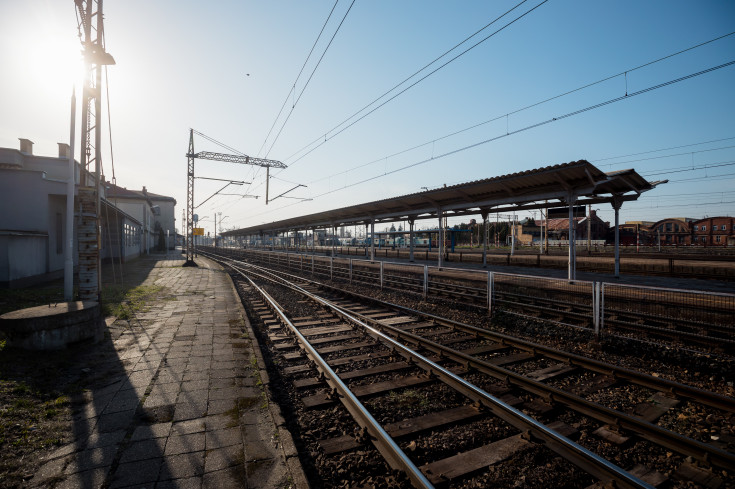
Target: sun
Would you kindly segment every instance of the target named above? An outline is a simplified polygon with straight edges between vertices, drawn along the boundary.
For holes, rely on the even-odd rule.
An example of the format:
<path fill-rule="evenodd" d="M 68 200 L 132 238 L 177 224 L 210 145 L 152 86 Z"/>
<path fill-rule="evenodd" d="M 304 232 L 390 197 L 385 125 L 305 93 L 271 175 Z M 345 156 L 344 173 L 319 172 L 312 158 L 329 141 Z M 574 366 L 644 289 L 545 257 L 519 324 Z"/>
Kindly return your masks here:
<path fill-rule="evenodd" d="M 44 98 L 57 96 L 61 93 L 69 94 L 73 85 L 80 87 L 83 80 L 82 47 L 78 37 L 76 25 L 73 17 L 64 19 L 53 16 L 50 12 L 31 10 L 22 21 L 17 23 L 14 27 L 12 52 L 16 61 L 15 74 L 24 86 L 23 90 Z"/>
<path fill-rule="evenodd" d="M 74 84 L 81 85 L 83 78 L 83 66 L 81 52 L 81 43 L 73 36 L 62 36 L 49 34 L 43 35 L 28 47 L 28 53 L 24 60 L 26 65 L 29 69 L 28 76 L 32 77 L 34 84 L 49 88 L 53 91 L 58 87 L 70 88 Z"/>

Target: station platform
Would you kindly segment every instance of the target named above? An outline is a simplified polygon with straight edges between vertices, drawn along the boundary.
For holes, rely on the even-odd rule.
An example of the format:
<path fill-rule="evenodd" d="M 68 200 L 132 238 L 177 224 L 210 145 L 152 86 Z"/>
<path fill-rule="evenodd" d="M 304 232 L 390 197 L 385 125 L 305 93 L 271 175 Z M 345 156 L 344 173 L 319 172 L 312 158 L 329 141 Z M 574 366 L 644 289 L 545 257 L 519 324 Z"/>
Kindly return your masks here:
<path fill-rule="evenodd" d="M 124 319 L 108 318 L 105 341 L 82 349 L 82 355 L 74 360 L 86 375 L 83 390 L 71 400 L 73 417 L 66 443 L 43 455 L 42 465 L 29 482 L 29 487 L 84 488 L 119 488 L 130 487 L 165 488 L 308 488 L 291 436 L 278 407 L 269 397 L 268 377 L 256 338 L 229 276 L 217 264 L 200 256 L 196 260 L 198 267 L 182 267 L 184 260 L 180 253 L 140 258 L 124 265 L 124 286 L 140 285 L 153 296 L 146 298 L 145 306 Z M 103 269 L 103 280 L 112 279 L 112 271 Z"/>

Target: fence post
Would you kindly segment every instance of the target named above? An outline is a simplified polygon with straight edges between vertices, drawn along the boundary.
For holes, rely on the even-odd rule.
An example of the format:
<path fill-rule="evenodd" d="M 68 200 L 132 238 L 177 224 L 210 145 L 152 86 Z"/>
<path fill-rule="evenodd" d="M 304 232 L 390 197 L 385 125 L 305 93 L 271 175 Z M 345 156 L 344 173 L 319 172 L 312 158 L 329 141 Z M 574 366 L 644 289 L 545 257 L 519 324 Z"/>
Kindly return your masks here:
<path fill-rule="evenodd" d="M 488 316 L 492 316 L 493 301 L 494 285 L 494 272 L 488 270 L 487 275 L 487 298 Z"/>
<path fill-rule="evenodd" d="M 350 258 L 349 261 L 349 283 L 352 284 L 353 266 L 353 259 Z"/>
<path fill-rule="evenodd" d="M 426 299 L 428 295 L 428 266 L 424 265 L 424 272 L 423 293 L 423 298 Z"/>
<path fill-rule="evenodd" d="M 599 321 L 600 303 L 599 305 L 600 296 L 599 292 L 600 284 L 599 282 L 592 282 L 592 288 L 593 312 L 592 310 L 593 317 L 593 321 L 595 336 L 599 342 L 600 336 Z"/>
<path fill-rule="evenodd" d="M 600 330 L 604 329 L 604 312 L 605 290 L 605 283 L 601 281 L 600 286 L 600 307 L 599 316 L 600 320 L 599 324 Z"/>
<path fill-rule="evenodd" d="M 381 292 L 383 290 L 384 274 L 384 261 L 380 261 L 380 288 Z"/>
<path fill-rule="evenodd" d="M 333 280 L 333 271 L 334 257 L 332 256 L 330 256 L 330 280 Z"/>

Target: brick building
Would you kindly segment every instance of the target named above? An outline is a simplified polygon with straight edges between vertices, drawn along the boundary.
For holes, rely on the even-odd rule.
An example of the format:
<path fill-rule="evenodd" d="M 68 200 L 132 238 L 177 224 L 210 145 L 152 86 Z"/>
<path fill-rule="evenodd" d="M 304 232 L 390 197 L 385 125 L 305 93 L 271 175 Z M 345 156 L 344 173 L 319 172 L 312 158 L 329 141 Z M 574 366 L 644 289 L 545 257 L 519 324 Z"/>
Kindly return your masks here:
<path fill-rule="evenodd" d="M 671 245 L 688 245 L 692 243 L 692 230 L 691 223 L 693 220 L 689 218 L 667 218 L 654 223 L 650 228 L 648 234 L 648 239 L 652 244 Z"/>
<path fill-rule="evenodd" d="M 735 246 L 735 218 L 731 217 L 721 217 L 723 216 L 700 219 L 692 222 L 692 244 L 706 246 Z"/>

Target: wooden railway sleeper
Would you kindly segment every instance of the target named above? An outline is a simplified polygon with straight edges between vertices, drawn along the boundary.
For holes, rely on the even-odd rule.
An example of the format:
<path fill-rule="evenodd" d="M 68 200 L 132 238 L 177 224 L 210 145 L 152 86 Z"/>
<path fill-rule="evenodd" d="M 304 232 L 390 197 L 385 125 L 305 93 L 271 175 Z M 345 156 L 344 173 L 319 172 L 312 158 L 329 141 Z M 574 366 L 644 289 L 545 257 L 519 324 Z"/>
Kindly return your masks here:
<path fill-rule="evenodd" d="M 696 453 L 689 450 L 689 455 L 690 454 L 694 455 L 694 459 L 698 454 L 701 458 L 701 452 L 706 452 L 704 444 L 698 443 L 694 443 L 698 445 Z M 729 458 L 722 454 L 720 450 L 716 450 L 712 455 L 719 458 L 717 463 L 720 464 Z M 676 442 L 678 441 L 680 442 L 684 440 L 670 440 L 670 442 L 674 442 L 674 445 L 681 445 L 677 448 L 683 452 L 681 453 L 686 453 L 687 451 L 682 444 Z M 633 420 L 628 420 L 624 423 L 627 425 L 635 425 L 640 424 Z M 506 374 L 506 380 L 509 381 L 510 374 Z M 565 397 L 569 397 L 566 393 L 562 393 Z M 633 428 L 633 426 L 626 426 L 626 428 Z M 634 427 L 633 431 L 637 431 Z M 320 299 L 321 302 L 323 299 Z"/>

